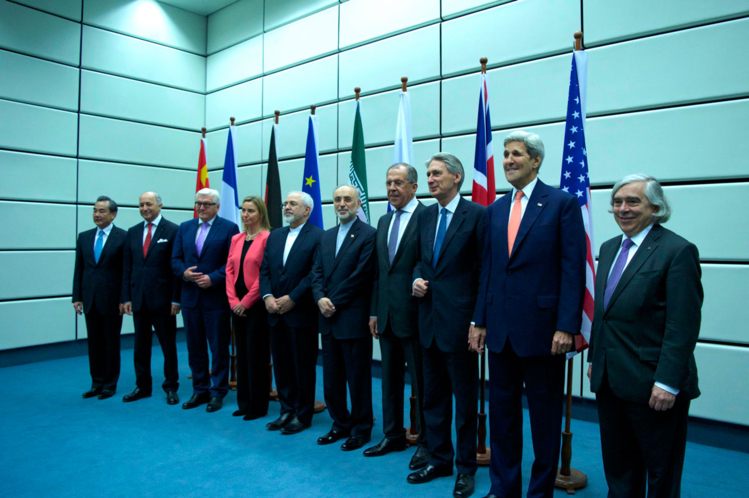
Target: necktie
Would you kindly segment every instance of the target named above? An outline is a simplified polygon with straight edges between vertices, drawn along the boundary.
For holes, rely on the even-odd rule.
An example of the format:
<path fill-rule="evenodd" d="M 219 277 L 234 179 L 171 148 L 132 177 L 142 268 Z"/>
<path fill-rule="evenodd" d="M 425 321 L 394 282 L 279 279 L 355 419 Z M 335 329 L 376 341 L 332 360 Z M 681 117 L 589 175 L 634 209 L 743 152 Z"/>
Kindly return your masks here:
<path fill-rule="evenodd" d="M 103 245 L 104 231 L 100 230 L 97 237 L 95 244 L 94 251 L 95 261 L 97 264 L 99 260 L 103 249 Z"/>
<path fill-rule="evenodd" d="M 610 300 L 626 265 L 627 260 L 628 258 L 629 250 L 634 244 L 631 239 L 627 238 L 622 242 L 622 249 L 619 254 L 607 282 L 604 295 L 604 310 L 607 309 Z"/>
<path fill-rule="evenodd" d="M 152 237 L 152 226 L 153 224 L 149 222 L 148 225 L 148 231 L 143 247 L 143 253 L 144 259 L 147 255 L 148 249 L 150 245 Z"/>
<path fill-rule="evenodd" d="M 446 233 L 447 221 L 447 212 L 446 208 L 441 208 L 441 216 L 439 224 L 434 248 L 433 261 L 433 267 L 436 268 L 438 260 L 441 247 Z"/>
<path fill-rule="evenodd" d="M 513 205 L 508 227 L 508 247 L 509 255 L 511 255 L 514 244 L 519 228 L 521 220 L 522 210 L 521 199 L 523 195 L 523 191 L 517 190 L 515 201 Z"/>
<path fill-rule="evenodd" d="M 201 255 L 204 243 L 206 239 L 207 233 L 211 223 L 204 222 L 202 224 L 200 233 L 196 242 L 196 248 L 199 257 Z"/>
<path fill-rule="evenodd" d="M 399 227 L 400 223 L 400 218 L 404 211 L 399 209 L 395 213 L 395 218 L 390 234 L 390 239 L 388 243 L 388 247 L 389 261 L 392 264 L 396 253 L 398 242 Z"/>

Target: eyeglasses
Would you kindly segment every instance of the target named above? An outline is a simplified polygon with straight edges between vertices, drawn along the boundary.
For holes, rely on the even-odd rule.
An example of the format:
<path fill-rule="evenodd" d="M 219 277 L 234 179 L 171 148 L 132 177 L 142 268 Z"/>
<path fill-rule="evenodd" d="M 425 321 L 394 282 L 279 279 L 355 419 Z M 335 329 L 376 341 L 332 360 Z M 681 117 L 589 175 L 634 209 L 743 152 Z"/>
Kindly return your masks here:
<path fill-rule="evenodd" d="M 288 206 L 295 207 L 299 205 L 297 202 L 293 201 L 287 201 L 282 204 L 282 208 L 285 208 L 288 204 Z"/>
<path fill-rule="evenodd" d="M 217 205 L 216 203 L 208 202 L 195 202 L 195 207 L 199 209 L 199 208 L 204 207 L 206 208 Z"/>

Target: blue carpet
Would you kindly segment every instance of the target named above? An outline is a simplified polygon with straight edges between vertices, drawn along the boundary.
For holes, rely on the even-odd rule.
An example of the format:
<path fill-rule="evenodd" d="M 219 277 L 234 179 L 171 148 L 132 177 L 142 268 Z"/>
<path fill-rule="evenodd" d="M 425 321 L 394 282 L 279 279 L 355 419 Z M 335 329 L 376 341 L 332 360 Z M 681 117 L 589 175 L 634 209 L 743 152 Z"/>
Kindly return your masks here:
<path fill-rule="evenodd" d="M 337 444 L 323 447 L 316 444 L 316 438 L 328 431 L 332 422 L 327 411 L 315 416 L 311 430 L 290 437 L 265 430 L 265 424 L 278 416 L 278 404 L 272 403 L 267 417 L 249 422 L 230 416 L 236 408 L 234 392 L 227 395 L 223 410 L 209 415 L 203 407 L 188 411 L 166 404 L 160 386 L 163 361 L 159 347 L 153 349 L 154 397 L 132 403 L 122 403 L 121 397 L 135 388 L 131 349 L 122 351 L 123 367 L 117 395 L 109 400 L 81 399 L 81 395 L 90 385 L 87 357 L 66 358 L 0 369 L 0 383 L 5 401 L 0 406 L 0 496 L 233 496 L 384 496 L 451 496 L 454 478 L 443 478 L 424 485 L 409 485 L 406 480 L 412 450 L 376 458 L 364 458 L 360 452 L 343 453 Z M 749 476 L 749 454 L 688 443 L 683 484 L 683 497 L 724 497 L 747 496 L 744 484 Z M 587 473 L 590 485 L 577 493 L 584 497 L 606 496 L 597 424 L 573 420 L 573 466 Z M 182 402 L 192 393 L 185 343 L 178 343 Z M 376 422 L 372 444 L 381 440 L 381 381 L 374 378 L 373 391 Z M 525 490 L 532 461 L 530 430 L 525 413 L 523 474 Z M 489 491 L 490 483 L 487 468 L 478 469 L 475 496 L 482 497 Z M 318 366 L 317 399 L 322 400 L 322 370 Z M 557 490 L 555 496 L 567 496 L 563 491 Z"/>

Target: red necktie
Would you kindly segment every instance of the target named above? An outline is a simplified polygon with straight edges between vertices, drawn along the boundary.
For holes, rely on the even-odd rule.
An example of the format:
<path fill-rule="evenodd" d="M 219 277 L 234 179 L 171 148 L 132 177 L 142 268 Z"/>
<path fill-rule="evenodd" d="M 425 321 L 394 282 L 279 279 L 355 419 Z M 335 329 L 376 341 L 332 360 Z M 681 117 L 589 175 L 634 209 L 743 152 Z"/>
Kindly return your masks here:
<path fill-rule="evenodd" d="M 512 209 L 508 227 L 508 246 L 509 254 L 511 255 L 514 244 L 520 225 L 522 210 L 521 199 L 523 195 L 523 191 L 516 191 L 516 198 Z"/>
<path fill-rule="evenodd" d="M 143 253 L 144 259 L 147 255 L 148 249 L 150 245 L 152 237 L 152 223 L 148 223 L 148 231 L 143 247 Z"/>

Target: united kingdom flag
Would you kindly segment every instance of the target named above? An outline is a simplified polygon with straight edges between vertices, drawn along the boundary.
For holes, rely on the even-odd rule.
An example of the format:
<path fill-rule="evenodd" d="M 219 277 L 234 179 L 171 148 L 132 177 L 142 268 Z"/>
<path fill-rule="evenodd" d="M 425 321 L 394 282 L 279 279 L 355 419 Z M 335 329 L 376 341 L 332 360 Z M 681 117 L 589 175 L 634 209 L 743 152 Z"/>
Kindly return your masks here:
<path fill-rule="evenodd" d="M 494 160 L 492 144 L 492 132 L 489 108 L 487 75 L 482 72 L 480 82 L 480 90 L 478 111 L 477 128 L 472 194 L 472 201 L 487 207 L 494 202 L 496 195 L 494 168 Z"/>

